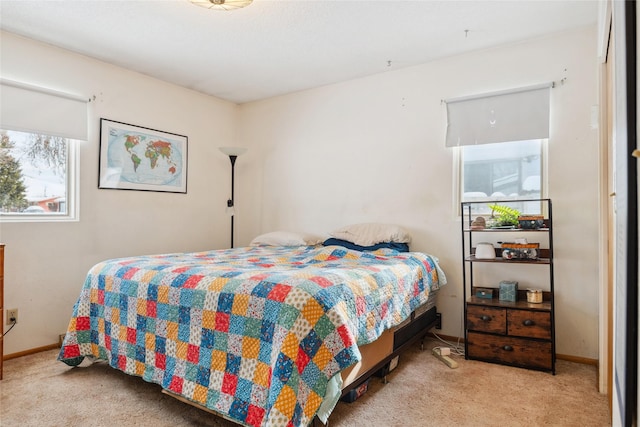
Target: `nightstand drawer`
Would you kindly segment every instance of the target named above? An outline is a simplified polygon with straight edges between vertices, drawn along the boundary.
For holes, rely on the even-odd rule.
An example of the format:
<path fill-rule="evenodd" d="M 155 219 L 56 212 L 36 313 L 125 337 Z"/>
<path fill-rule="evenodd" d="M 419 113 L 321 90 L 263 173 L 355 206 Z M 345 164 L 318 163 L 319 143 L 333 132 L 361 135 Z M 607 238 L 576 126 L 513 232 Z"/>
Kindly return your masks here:
<path fill-rule="evenodd" d="M 547 369 L 553 369 L 552 354 L 552 347 L 551 342 L 536 341 L 510 337 L 481 334 L 481 333 L 468 332 L 467 340 L 468 338 L 467 349 L 469 358 L 524 367 Z"/>
<path fill-rule="evenodd" d="M 546 339 L 551 339 L 551 312 L 540 312 L 521 310 L 513 310 L 509 309 L 507 312 L 508 335 L 513 336 L 528 337 Z"/>
<path fill-rule="evenodd" d="M 467 307 L 467 329 L 477 331 L 503 334 L 507 334 L 507 324 L 506 309 L 500 308 L 469 305 Z"/>

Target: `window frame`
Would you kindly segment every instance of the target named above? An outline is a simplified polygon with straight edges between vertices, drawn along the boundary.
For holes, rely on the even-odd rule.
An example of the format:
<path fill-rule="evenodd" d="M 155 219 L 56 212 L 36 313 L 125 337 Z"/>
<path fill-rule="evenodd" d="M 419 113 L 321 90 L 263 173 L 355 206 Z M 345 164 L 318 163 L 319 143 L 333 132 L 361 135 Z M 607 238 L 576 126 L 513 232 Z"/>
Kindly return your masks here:
<path fill-rule="evenodd" d="M 80 173 L 79 168 L 80 164 L 79 159 L 80 143 L 83 141 L 67 138 L 66 168 L 65 172 L 66 176 L 66 207 L 67 211 L 63 214 L 59 213 L 6 213 L 0 212 L 0 223 L 23 223 L 46 222 L 72 222 L 79 221 L 79 179 Z M 8 131 L 30 133 L 35 132 L 7 129 L 2 129 Z"/>
<path fill-rule="evenodd" d="M 454 165 L 454 177 L 453 181 L 454 187 L 454 199 L 453 197 L 454 207 L 453 211 L 459 219 L 462 217 L 461 204 L 463 202 L 464 182 L 463 172 L 464 168 L 463 162 L 464 160 L 463 155 L 464 145 L 453 147 L 454 153 L 453 157 Z M 543 199 L 548 198 L 549 181 L 548 180 L 548 154 L 549 138 L 540 138 L 541 146 L 540 172 L 541 176 L 540 185 L 541 185 L 540 194 L 537 198 Z M 488 194 L 487 202 L 503 200 L 518 200 L 510 197 L 500 198 L 493 198 Z M 531 199 L 531 196 L 523 196 L 522 199 Z M 518 142 L 516 141 L 507 141 L 510 142 Z M 529 213 L 536 213 L 534 212 L 526 212 Z"/>

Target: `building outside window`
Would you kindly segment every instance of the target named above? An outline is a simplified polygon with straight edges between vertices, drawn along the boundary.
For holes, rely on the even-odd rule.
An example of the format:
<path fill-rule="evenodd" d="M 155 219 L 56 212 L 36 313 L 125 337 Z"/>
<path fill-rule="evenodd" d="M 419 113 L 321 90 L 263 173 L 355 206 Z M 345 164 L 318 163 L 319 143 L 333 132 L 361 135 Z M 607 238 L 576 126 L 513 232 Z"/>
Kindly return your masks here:
<path fill-rule="evenodd" d="M 459 193 L 460 201 L 492 201 L 520 199 L 535 199 L 544 197 L 545 168 L 544 164 L 546 140 L 533 140 L 462 146 L 459 153 L 460 189 Z M 522 212 L 533 213 L 540 213 L 538 204 L 523 203 L 519 206 L 509 205 L 519 208 Z M 477 205 L 478 213 L 485 213 L 490 212 L 490 208 Z"/>

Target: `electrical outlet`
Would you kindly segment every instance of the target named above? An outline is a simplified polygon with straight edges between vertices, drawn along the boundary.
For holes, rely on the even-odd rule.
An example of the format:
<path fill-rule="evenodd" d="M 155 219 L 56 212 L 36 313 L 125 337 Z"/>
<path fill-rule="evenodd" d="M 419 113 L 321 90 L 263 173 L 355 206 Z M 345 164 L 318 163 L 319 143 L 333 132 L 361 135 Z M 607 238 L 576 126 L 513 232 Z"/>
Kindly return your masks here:
<path fill-rule="evenodd" d="M 15 322 L 16 324 L 18 321 L 18 310 L 17 308 L 15 309 L 8 309 L 6 313 L 6 323 L 7 325 L 11 325 Z"/>

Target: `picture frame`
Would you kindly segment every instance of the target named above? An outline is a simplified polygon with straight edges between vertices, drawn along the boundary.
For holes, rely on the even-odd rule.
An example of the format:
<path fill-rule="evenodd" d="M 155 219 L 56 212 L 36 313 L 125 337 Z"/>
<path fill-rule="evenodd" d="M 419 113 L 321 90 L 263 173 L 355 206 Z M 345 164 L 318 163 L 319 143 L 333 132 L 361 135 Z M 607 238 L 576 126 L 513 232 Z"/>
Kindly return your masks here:
<path fill-rule="evenodd" d="M 99 180 L 98 189 L 134 190 L 162 192 L 187 193 L 188 136 L 182 135 L 134 125 L 112 120 L 100 118 Z"/>

